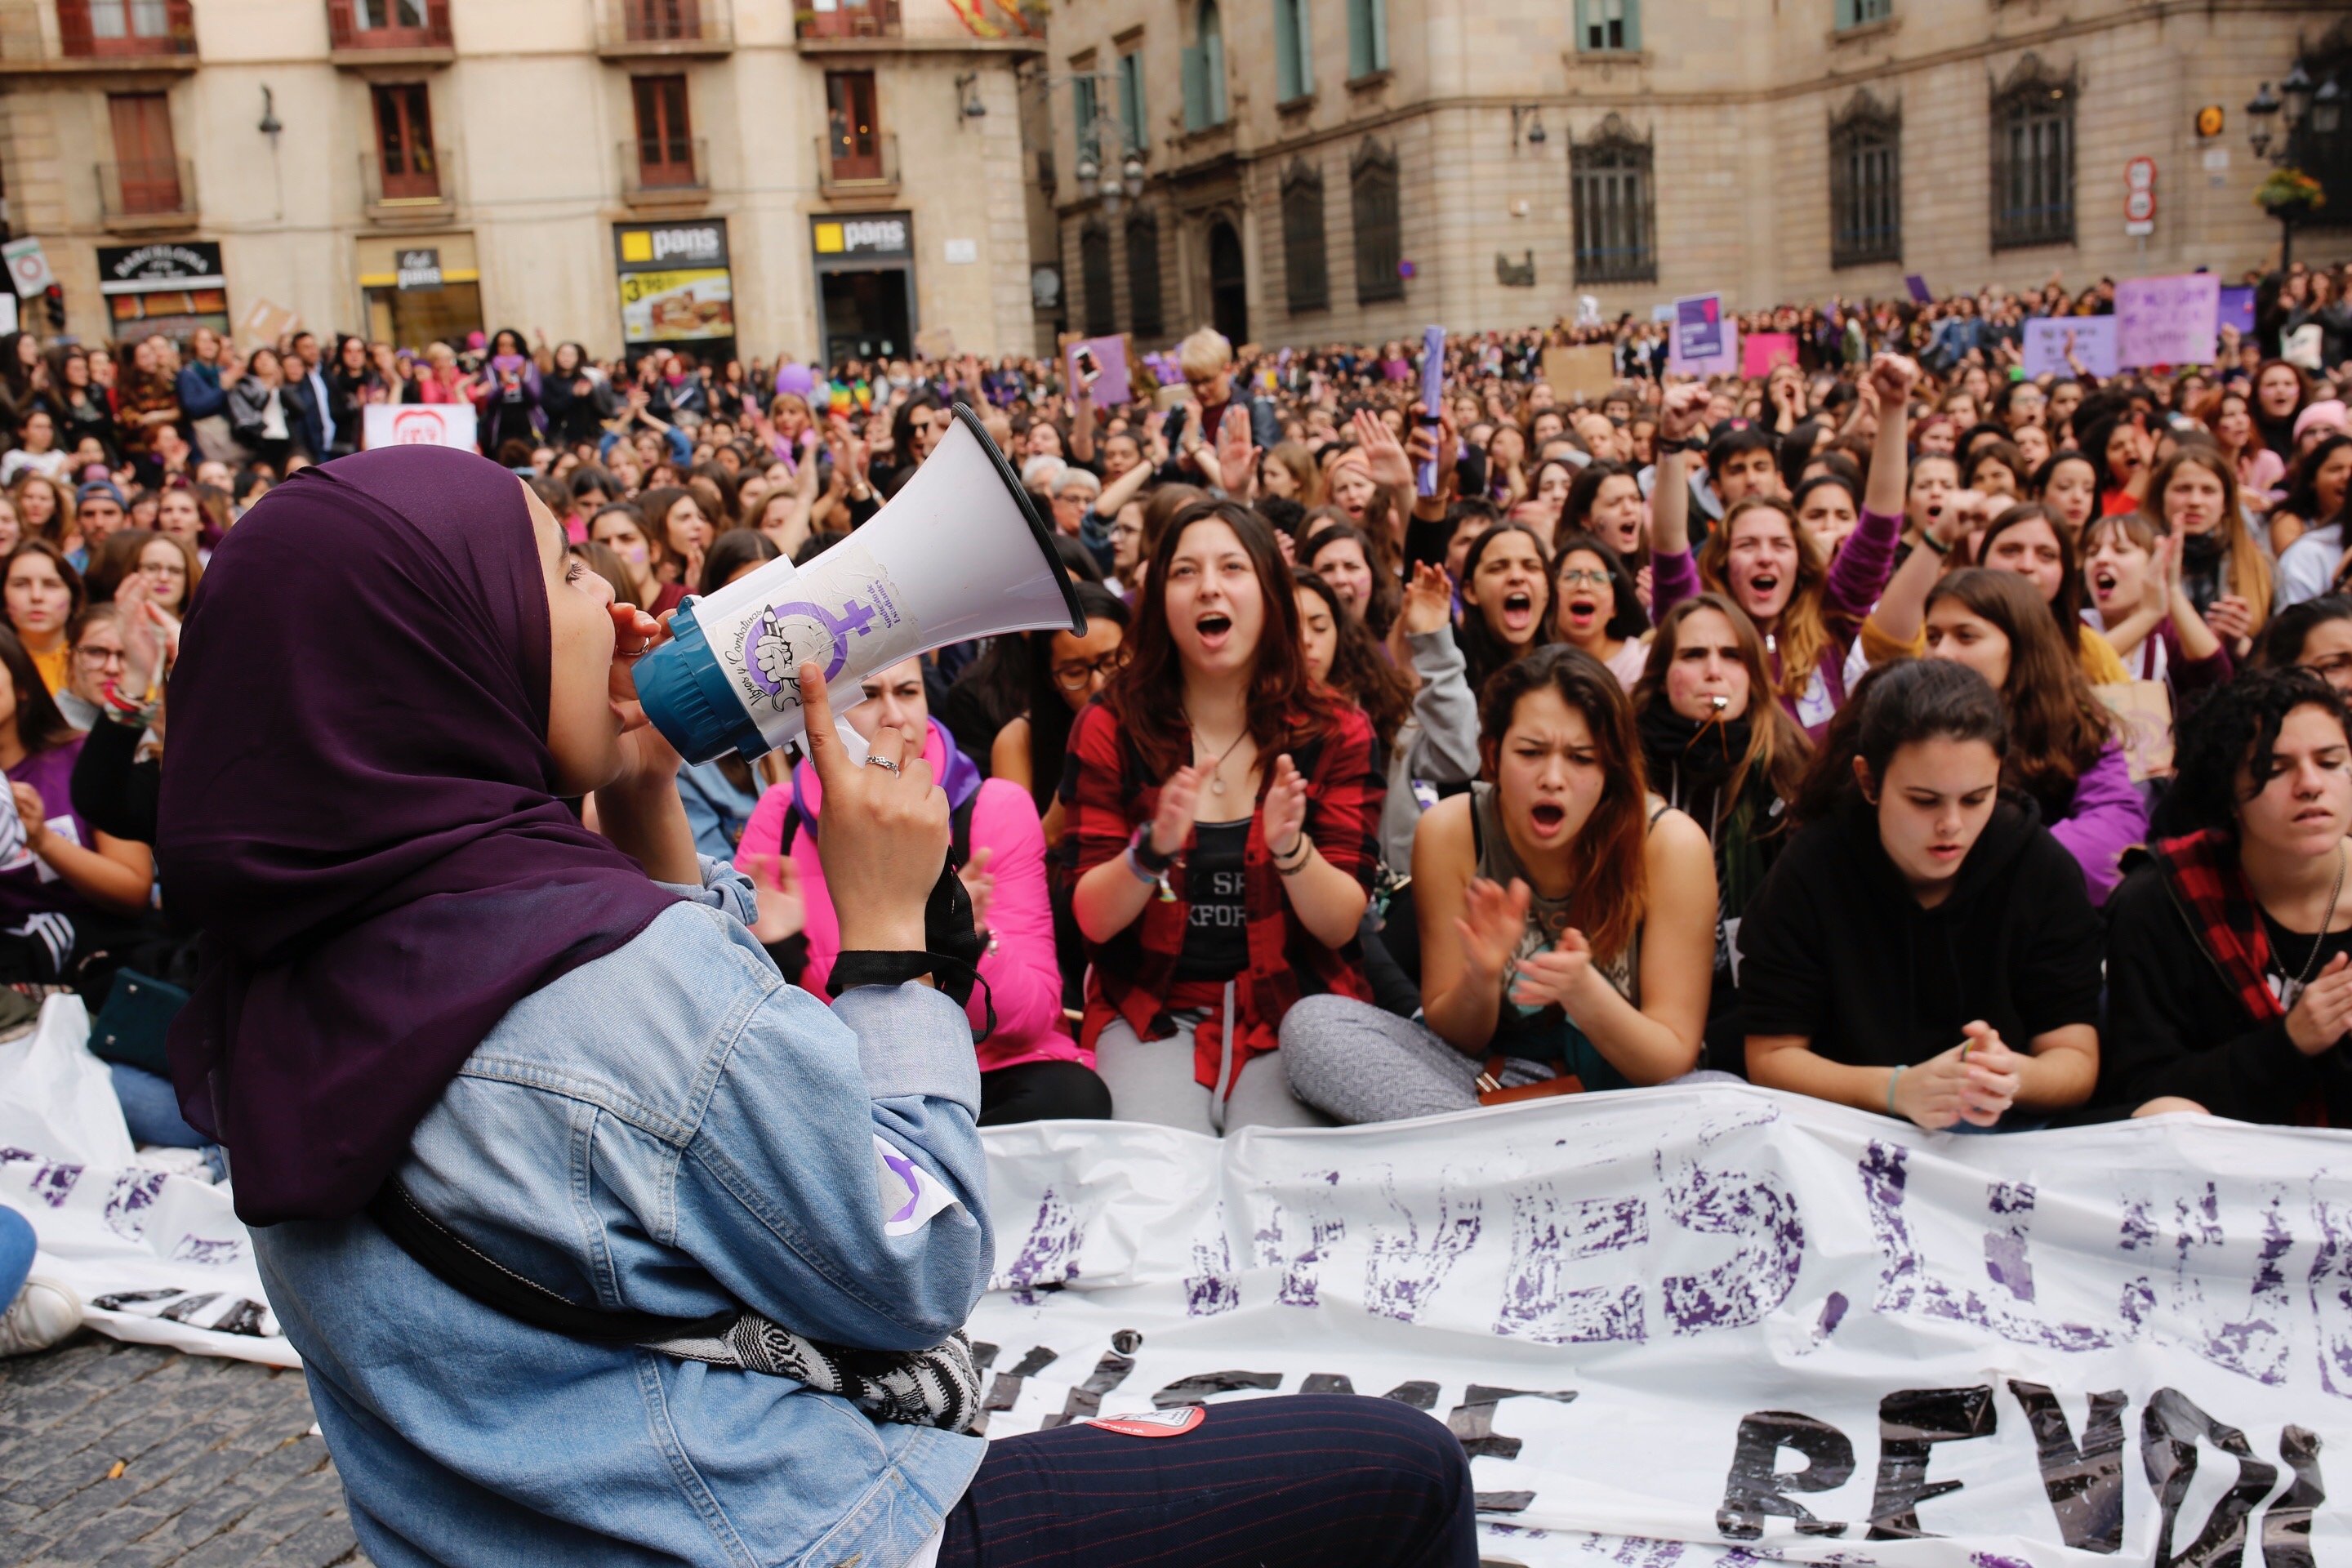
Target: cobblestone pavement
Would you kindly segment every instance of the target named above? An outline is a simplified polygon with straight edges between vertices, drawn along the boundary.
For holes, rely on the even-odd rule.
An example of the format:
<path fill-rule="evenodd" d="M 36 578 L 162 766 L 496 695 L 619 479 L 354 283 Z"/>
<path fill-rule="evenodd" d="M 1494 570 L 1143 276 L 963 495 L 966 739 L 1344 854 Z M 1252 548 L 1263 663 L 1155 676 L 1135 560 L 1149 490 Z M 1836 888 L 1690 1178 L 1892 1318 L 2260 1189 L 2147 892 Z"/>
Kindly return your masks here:
<path fill-rule="evenodd" d="M 311 1434 L 313 1413 L 301 1373 L 128 1344 L 85 1331 L 54 1352 L 0 1362 L 0 1568 L 322 1568 L 366 1564 L 351 1531 L 340 1484 L 320 1438 Z"/>

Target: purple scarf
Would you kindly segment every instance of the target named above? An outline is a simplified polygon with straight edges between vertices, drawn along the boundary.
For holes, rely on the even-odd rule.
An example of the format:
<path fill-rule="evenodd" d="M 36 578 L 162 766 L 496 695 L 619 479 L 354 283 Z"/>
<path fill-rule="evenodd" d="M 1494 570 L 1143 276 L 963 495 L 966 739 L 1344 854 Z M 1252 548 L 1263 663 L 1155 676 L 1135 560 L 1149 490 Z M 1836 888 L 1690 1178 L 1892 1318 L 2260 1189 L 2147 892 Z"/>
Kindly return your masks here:
<path fill-rule="evenodd" d="M 223 541 L 193 605 L 173 678 L 157 849 L 173 910 L 202 930 L 200 982 L 169 1037 L 183 1110 L 230 1150 L 239 1216 L 255 1225 L 354 1214 L 403 1159 L 413 1130 L 485 1037 L 520 999 L 630 940 L 675 900 L 554 796 L 546 743 L 551 639 L 544 578 L 520 481 L 488 459 L 445 448 L 401 446 L 307 469 L 267 496 Z"/>

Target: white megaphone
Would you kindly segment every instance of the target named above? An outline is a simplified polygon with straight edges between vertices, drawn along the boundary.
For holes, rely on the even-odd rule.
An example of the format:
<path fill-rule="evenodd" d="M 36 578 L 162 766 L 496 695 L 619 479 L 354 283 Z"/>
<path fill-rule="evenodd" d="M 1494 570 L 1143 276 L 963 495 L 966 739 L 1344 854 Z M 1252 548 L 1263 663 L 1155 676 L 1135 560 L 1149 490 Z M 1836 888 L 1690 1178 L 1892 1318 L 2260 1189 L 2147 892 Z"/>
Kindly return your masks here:
<path fill-rule="evenodd" d="M 1046 627 L 1084 635 L 1085 617 L 1045 521 L 971 410 L 958 403 L 953 420 L 913 479 L 870 521 L 803 568 L 781 558 L 705 597 L 686 599 L 671 620 L 671 639 L 635 663 L 635 687 L 648 718 L 688 763 L 703 763 L 731 751 L 751 759 L 798 738 L 805 727 L 795 676 L 803 662 L 823 668 L 830 689 L 951 643 Z"/>

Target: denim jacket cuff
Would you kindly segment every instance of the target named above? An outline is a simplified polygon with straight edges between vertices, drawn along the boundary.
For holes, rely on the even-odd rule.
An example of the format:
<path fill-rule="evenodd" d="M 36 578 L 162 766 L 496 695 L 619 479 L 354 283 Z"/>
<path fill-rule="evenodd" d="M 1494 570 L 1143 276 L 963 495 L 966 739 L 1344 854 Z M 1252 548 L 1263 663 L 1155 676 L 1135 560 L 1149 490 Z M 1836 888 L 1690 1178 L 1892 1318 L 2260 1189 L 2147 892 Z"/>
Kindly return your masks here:
<path fill-rule="evenodd" d="M 750 878 L 727 860 L 709 856 L 698 856 L 702 880 L 698 886 L 665 882 L 658 884 L 684 900 L 721 910 L 747 928 L 756 923 L 757 912 L 754 890 Z"/>
<path fill-rule="evenodd" d="M 895 987 L 867 986 L 845 991 L 833 1004 L 835 1013 L 858 1037 L 861 1070 L 871 1096 L 876 1100 L 911 1096 L 950 1100 L 977 1116 L 980 1104 L 980 1077 L 969 1019 L 952 999 L 931 987 L 910 982 Z"/>

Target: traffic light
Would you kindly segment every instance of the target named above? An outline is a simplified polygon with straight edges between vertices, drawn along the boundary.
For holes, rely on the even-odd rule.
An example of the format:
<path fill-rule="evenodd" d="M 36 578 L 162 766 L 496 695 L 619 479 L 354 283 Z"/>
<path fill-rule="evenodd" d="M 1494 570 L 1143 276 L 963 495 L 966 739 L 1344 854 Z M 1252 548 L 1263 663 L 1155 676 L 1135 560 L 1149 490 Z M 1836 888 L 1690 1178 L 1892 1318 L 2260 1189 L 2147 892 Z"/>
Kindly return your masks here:
<path fill-rule="evenodd" d="M 54 332 L 64 332 L 67 323 L 67 312 L 64 293 L 61 285 L 52 282 L 44 289 L 43 300 L 51 329 Z"/>

